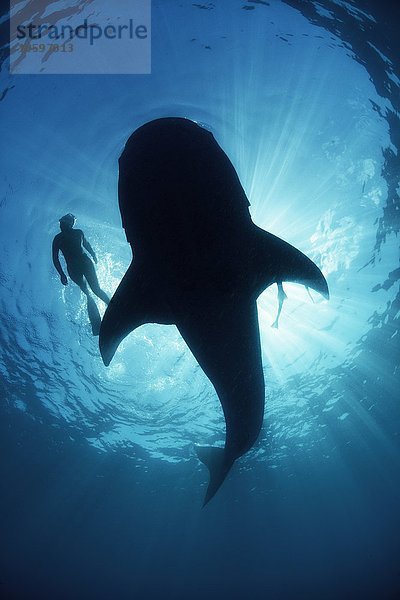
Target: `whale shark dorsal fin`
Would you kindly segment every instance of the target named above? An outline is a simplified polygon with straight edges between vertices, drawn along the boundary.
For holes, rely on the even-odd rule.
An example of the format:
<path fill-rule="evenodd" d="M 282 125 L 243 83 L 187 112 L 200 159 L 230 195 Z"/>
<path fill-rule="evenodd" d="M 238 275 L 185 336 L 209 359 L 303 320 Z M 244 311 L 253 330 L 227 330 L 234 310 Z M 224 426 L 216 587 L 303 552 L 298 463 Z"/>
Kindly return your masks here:
<path fill-rule="evenodd" d="M 281 309 L 284 300 L 286 296 L 283 291 L 282 284 L 284 282 L 299 283 L 321 294 L 324 298 L 329 299 L 329 292 L 326 280 L 318 266 L 309 258 L 298 249 L 276 236 L 256 226 L 255 227 L 256 259 L 254 265 L 260 282 L 260 286 L 257 292 L 260 293 L 270 285 L 274 283 L 278 283 L 278 299 Z"/>
<path fill-rule="evenodd" d="M 104 315 L 100 329 L 99 342 L 100 352 L 105 366 L 109 365 L 119 345 L 126 336 L 138 327 L 147 323 L 171 323 L 168 306 L 160 302 L 160 296 L 154 281 L 144 274 L 140 268 L 139 269 L 133 260 L 111 300 Z"/>

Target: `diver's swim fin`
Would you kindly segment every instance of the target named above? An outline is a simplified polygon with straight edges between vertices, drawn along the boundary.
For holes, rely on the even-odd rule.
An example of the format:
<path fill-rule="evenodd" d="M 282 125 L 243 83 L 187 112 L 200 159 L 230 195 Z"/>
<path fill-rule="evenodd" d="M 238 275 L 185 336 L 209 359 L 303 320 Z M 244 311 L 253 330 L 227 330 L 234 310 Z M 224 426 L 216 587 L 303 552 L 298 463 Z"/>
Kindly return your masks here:
<path fill-rule="evenodd" d="M 93 336 L 98 336 L 100 332 L 101 320 L 100 314 L 97 306 L 95 301 L 89 296 L 87 296 L 87 309 L 92 329 Z"/>

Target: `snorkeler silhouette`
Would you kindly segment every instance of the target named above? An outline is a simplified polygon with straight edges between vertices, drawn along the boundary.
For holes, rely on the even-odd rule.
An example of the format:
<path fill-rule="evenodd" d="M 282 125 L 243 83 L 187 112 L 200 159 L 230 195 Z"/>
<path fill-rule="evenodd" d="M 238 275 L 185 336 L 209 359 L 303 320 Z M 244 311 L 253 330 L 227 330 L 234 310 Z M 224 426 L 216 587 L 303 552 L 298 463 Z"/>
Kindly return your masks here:
<path fill-rule="evenodd" d="M 94 266 L 92 261 L 84 249 L 90 254 L 97 265 L 97 257 L 92 247 L 85 237 L 83 231 L 79 229 L 73 229 L 76 219 L 73 214 L 69 213 L 59 218 L 61 232 L 54 237 L 52 248 L 53 263 L 60 276 L 62 285 L 67 285 L 68 281 L 60 263 L 59 256 L 59 251 L 61 251 L 66 261 L 68 273 L 72 281 L 76 283 L 87 297 L 87 309 L 92 328 L 93 335 L 99 335 L 101 320 L 97 306 L 90 294 L 87 283 L 95 295 L 108 305 L 110 300 L 107 295 L 100 287 Z"/>

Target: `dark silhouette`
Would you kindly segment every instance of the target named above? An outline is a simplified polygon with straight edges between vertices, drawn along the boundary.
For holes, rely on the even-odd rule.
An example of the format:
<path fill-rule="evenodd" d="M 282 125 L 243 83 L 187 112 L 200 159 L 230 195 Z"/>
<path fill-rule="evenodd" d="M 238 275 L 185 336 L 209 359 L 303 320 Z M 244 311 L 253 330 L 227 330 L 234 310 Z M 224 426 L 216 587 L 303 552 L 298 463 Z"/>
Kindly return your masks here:
<path fill-rule="evenodd" d="M 101 319 L 97 306 L 90 294 L 87 283 L 95 295 L 97 296 L 107 304 L 109 304 L 109 299 L 106 293 L 100 288 L 93 263 L 84 249 L 90 254 L 96 264 L 97 264 L 96 254 L 90 244 L 86 239 L 82 230 L 73 228 L 76 220 L 73 214 L 69 213 L 60 218 L 60 226 L 61 232 L 55 236 L 52 246 L 52 255 L 54 265 L 60 275 L 61 283 L 67 285 L 68 281 L 60 263 L 59 256 L 59 251 L 61 251 L 66 261 L 68 273 L 70 277 L 80 288 L 87 298 L 87 309 L 92 328 L 93 335 L 99 335 Z"/>
<path fill-rule="evenodd" d="M 127 239 L 134 251 L 134 259 L 110 302 L 102 322 L 99 341 L 104 364 L 109 364 L 121 340 L 134 329 L 147 322 L 175 324 L 202 368 L 213 384 L 221 402 L 226 422 L 225 448 L 197 448 L 198 456 L 210 471 L 210 481 L 204 503 L 208 502 L 217 491 L 235 460 L 251 448 L 259 435 L 264 413 L 264 384 L 256 300 L 260 293 L 273 283 L 278 284 L 280 308 L 284 298 L 282 281 L 302 283 L 329 298 L 328 286 L 319 268 L 301 252 L 277 237 L 259 228 L 252 222 L 248 207 L 249 203 L 233 166 L 210 132 L 190 120 L 179 118 L 164 118 L 145 124 L 131 135 L 119 160 L 119 206 Z"/>

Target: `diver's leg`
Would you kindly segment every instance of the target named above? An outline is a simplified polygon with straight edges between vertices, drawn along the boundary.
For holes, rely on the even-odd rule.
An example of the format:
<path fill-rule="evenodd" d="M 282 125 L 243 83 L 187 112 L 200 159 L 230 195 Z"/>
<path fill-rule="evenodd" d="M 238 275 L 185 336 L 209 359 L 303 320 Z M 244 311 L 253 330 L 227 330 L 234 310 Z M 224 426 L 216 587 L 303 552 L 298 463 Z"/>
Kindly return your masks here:
<path fill-rule="evenodd" d="M 73 281 L 79 286 L 82 292 L 86 295 L 87 299 L 87 308 L 88 314 L 92 329 L 92 333 L 94 336 L 98 336 L 100 331 L 101 319 L 97 306 L 95 302 L 91 296 L 86 282 L 84 278 L 82 273 L 69 269 L 67 270 L 72 281 Z"/>
<path fill-rule="evenodd" d="M 82 292 L 86 295 L 90 294 L 89 293 L 86 282 L 84 279 L 83 274 L 80 270 L 72 268 L 73 267 L 68 266 L 67 268 L 70 279 L 77 285 L 78 285 Z"/>
<path fill-rule="evenodd" d="M 283 288 L 282 282 L 277 282 L 278 290 L 278 311 L 277 316 L 274 322 L 271 326 L 274 328 L 278 328 L 279 319 L 285 299 L 287 299 L 287 296 Z"/>
<path fill-rule="evenodd" d="M 88 283 L 94 294 L 100 298 L 104 302 L 108 305 L 110 301 L 108 296 L 100 287 L 94 265 L 89 258 L 85 266 L 85 270 L 84 274 Z"/>

